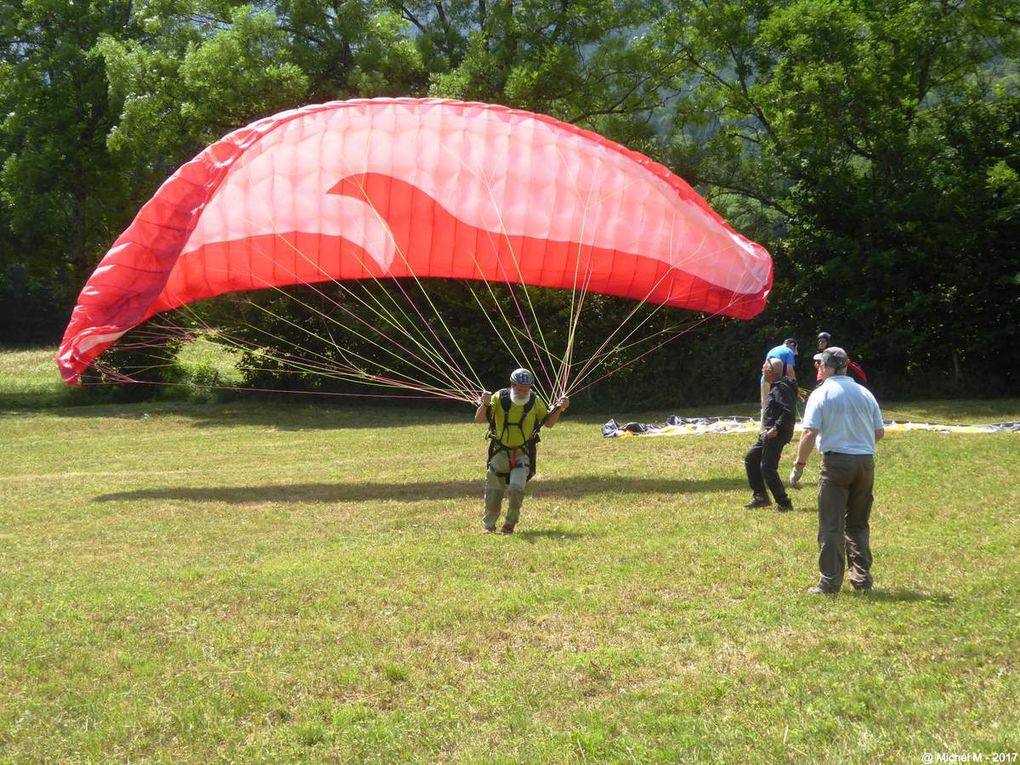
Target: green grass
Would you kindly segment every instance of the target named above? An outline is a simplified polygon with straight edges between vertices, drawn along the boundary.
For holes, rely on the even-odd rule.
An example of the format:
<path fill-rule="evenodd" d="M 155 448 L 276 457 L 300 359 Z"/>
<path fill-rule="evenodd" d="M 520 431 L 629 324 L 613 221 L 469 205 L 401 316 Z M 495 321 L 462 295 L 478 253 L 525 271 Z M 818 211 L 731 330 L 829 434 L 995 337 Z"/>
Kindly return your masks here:
<path fill-rule="evenodd" d="M 0 762 L 316 762 L 719 762 L 919 762 L 922 752 L 1016 751 L 1019 747 L 1020 565 L 1017 560 L 1020 434 L 949 435 L 919 431 L 891 434 L 880 446 L 873 538 L 876 593 L 815 599 L 802 592 L 817 576 L 812 486 L 795 495 L 795 514 L 747 513 L 742 461 L 746 435 L 603 440 L 598 427 L 606 419 L 662 422 L 667 412 L 571 415 L 547 434 L 517 535 L 480 535 L 483 438 L 468 409 L 403 413 L 392 409 L 241 401 L 227 404 L 170 403 L 6 409 L 0 420 Z M 1020 401 L 888 405 L 897 418 L 954 422 L 1019 420 Z M 0 354 L 12 400 L 32 402 L 29 360 Z"/>
<path fill-rule="evenodd" d="M 0 349 L 0 410 L 37 410 L 54 407 L 87 405 L 111 399 L 113 391 L 109 389 L 88 389 L 63 385 L 56 365 L 57 349 L 53 348 L 18 350 Z M 242 376 L 235 366 L 236 356 L 202 336 L 193 341 L 184 344 L 177 353 L 176 362 L 181 379 L 188 381 L 167 388 L 161 398 L 180 400 L 212 400 L 226 397 L 222 390 L 242 383 Z M 215 384 L 217 389 L 211 390 L 209 384 Z"/>
<path fill-rule="evenodd" d="M 56 347 L 42 350 L 16 350 L 0 349 L 0 409 L 19 408 L 37 408 L 42 406 L 74 403 L 75 393 L 62 384 L 56 365 Z"/>

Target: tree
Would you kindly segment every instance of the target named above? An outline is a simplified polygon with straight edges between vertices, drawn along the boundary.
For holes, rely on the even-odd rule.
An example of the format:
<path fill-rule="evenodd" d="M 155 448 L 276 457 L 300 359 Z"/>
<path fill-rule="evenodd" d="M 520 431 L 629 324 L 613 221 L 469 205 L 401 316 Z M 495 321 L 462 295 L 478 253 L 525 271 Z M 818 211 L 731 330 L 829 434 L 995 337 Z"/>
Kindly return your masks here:
<path fill-rule="evenodd" d="M 416 41 L 431 77 L 430 94 L 441 97 L 492 102 L 544 113 L 600 132 L 618 140 L 629 137 L 646 142 L 652 135 L 653 117 L 665 98 L 660 87 L 668 78 L 647 60 L 656 49 L 641 32 L 661 14 L 663 4 L 646 0 L 564 0 L 555 3 L 514 0 L 481 1 L 455 0 L 440 2 L 419 1 L 391 3 L 414 26 Z"/>
<path fill-rule="evenodd" d="M 28 287 L 40 286 L 53 292 L 62 305 L 78 289 L 94 263 L 93 253 L 110 239 L 111 225 L 128 192 L 106 148 L 106 136 L 117 119 L 106 98 L 107 83 L 102 61 L 91 52 L 100 35 L 128 25 L 129 4 L 41 3 L 2 0 L 0 12 L 0 223 L 7 233 L 0 248 L 0 280 L 7 287 L 13 267 L 28 279 Z"/>
<path fill-rule="evenodd" d="M 984 343 L 1012 347 L 1018 318 L 1011 245 L 1016 239 L 1016 145 L 1018 104 L 1008 62 L 1016 60 L 1017 32 L 1002 2 L 888 2 L 864 5 L 833 0 L 802 0 L 792 3 L 683 3 L 659 24 L 662 42 L 685 67 L 675 86 L 690 95 L 677 105 L 673 157 L 733 220 L 754 224 L 771 244 L 778 268 L 774 326 L 794 325 L 813 334 L 820 326 L 833 331 L 880 373 L 874 377 L 889 393 L 962 391 L 967 381 L 961 370 L 976 374 L 970 391 L 988 391 L 989 375 L 1004 392 L 1008 380 L 974 351 Z M 933 379 L 925 370 L 938 357 L 962 372 Z"/>
<path fill-rule="evenodd" d="M 110 84 L 109 100 L 117 121 L 107 135 L 110 152 L 129 173 L 136 200 L 143 201 L 167 176 L 211 142 L 261 116 L 272 114 L 303 99 L 308 83 L 304 73 L 290 59 L 287 37 L 272 14 L 243 5 L 225 8 L 220 16 L 213 7 L 196 17 L 188 4 L 161 6 L 161 15 L 147 16 L 142 23 L 144 33 L 133 36 L 104 35 L 96 44 L 96 53 L 104 63 Z"/>

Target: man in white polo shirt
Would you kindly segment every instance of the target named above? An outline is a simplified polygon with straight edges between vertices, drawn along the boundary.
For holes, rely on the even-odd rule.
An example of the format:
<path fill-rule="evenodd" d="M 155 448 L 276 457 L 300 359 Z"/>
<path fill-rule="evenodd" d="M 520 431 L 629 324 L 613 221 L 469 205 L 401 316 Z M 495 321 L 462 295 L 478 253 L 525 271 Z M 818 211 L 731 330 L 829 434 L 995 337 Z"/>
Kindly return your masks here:
<path fill-rule="evenodd" d="M 877 441 L 885 435 L 880 409 L 872 393 L 846 375 L 848 360 L 843 348 L 829 347 L 821 355 L 820 361 L 824 382 L 809 395 L 802 424 L 803 431 L 790 481 L 791 486 L 799 488 L 803 469 L 816 443 L 823 456 L 818 492 L 819 518 L 819 582 L 807 591 L 813 594 L 834 594 L 840 590 L 847 564 L 852 586 L 859 591 L 870 591 L 873 587 L 869 520 L 873 502 L 874 462 Z"/>

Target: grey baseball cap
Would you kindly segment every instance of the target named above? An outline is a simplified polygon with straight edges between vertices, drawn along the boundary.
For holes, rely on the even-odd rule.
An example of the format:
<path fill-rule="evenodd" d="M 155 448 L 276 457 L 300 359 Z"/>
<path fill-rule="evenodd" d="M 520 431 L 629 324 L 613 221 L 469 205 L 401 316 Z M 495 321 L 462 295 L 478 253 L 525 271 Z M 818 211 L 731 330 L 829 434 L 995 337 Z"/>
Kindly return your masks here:
<path fill-rule="evenodd" d="M 837 371 L 846 368 L 848 364 L 848 357 L 844 349 L 832 346 L 813 357 L 824 365 Z"/>

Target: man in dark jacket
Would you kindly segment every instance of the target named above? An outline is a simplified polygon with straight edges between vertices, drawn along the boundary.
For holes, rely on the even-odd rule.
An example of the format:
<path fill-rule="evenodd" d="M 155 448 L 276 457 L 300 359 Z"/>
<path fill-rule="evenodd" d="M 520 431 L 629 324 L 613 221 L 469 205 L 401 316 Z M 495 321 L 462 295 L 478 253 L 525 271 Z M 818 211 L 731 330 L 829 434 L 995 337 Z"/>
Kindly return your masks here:
<path fill-rule="evenodd" d="M 745 456 L 745 466 L 749 483 L 754 497 L 745 507 L 749 509 L 765 508 L 772 505 L 767 492 L 771 491 L 776 503 L 776 510 L 782 512 L 793 510 L 792 504 L 778 473 L 778 466 L 783 449 L 792 439 L 796 415 L 797 385 L 791 378 L 784 376 L 784 365 L 782 359 L 768 358 L 763 365 L 762 374 L 771 387 L 762 419 L 762 429 L 758 439 Z"/>

